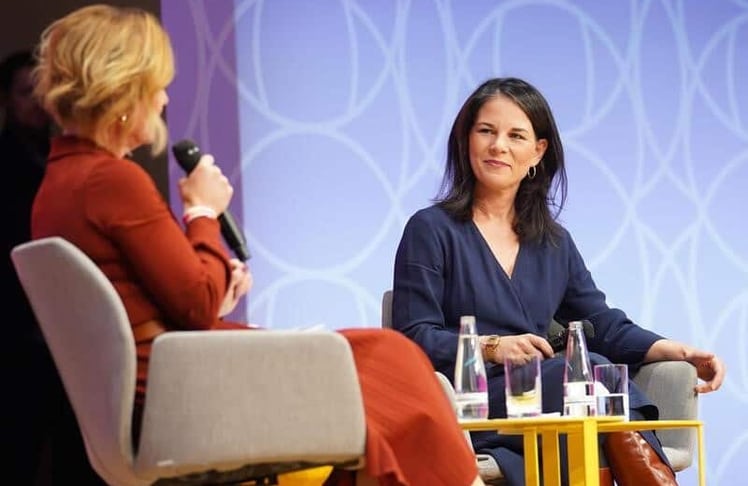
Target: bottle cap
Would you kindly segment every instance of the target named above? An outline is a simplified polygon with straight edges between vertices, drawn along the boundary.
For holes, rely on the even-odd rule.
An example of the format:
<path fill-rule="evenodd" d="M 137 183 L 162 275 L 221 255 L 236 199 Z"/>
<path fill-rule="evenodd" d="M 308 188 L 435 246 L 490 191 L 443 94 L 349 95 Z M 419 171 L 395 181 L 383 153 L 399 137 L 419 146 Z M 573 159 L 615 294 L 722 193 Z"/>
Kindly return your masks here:
<path fill-rule="evenodd" d="M 470 335 L 477 334 L 476 321 L 475 316 L 470 315 L 460 316 L 460 334 L 466 334 Z"/>

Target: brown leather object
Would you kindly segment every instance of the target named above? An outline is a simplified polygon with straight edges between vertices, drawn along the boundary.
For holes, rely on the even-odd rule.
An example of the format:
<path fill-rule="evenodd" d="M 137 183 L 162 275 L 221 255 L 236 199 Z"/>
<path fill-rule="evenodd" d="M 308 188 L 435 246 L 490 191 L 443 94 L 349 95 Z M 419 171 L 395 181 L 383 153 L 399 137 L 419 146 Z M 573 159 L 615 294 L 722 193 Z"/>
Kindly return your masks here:
<path fill-rule="evenodd" d="M 606 467 L 607 468 L 599 468 L 599 486 L 613 486 L 613 479 L 611 469 Z"/>
<path fill-rule="evenodd" d="M 638 432 L 631 431 L 609 433 L 604 444 L 604 450 L 615 480 L 619 486 L 677 486 L 675 475 L 671 468 L 661 460 L 655 451 Z"/>

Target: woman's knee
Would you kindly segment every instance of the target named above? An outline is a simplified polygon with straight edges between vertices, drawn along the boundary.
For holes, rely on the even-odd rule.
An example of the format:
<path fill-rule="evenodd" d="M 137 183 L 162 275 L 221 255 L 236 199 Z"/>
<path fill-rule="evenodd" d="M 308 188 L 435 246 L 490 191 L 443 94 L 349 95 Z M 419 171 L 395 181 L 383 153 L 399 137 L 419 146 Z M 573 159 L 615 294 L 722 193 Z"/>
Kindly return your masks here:
<path fill-rule="evenodd" d="M 592 366 L 596 365 L 597 364 L 610 364 L 611 362 L 608 358 L 603 355 L 596 353 L 589 353 L 590 361 Z"/>

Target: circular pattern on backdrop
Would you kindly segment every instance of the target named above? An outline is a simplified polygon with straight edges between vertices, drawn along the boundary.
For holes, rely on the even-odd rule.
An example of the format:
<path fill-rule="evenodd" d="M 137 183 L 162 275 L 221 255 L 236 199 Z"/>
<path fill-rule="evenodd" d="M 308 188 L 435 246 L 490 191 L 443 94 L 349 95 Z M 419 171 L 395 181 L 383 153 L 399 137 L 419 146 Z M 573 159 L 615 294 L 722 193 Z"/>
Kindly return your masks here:
<path fill-rule="evenodd" d="M 204 151 L 218 150 L 233 135 L 241 146 L 241 161 L 218 160 L 240 191 L 244 225 L 255 258 L 250 262 L 256 281 L 249 303 L 249 320 L 271 327 L 292 328 L 319 324 L 328 328 L 379 324 L 381 293 L 391 286 L 394 255 L 406 218 L 434 198 L 441 178 L 447 135 L 461 102 L 483 79 L 511 74 L 529 80 L 546 95 L 558 120 L 566 150 L 571 193 L 561 221 L 571 230 L 598 284 L 636 321 L 660 333 L 720 351 L 731 372 L 721 396 L 701 402 L 708 436 L 737 421 L 748 401 L 748 364 L 743 358 L 748 327 L 745 290 L 748 273 L 748 230 L 741 212 L 747 206 L 748 128 L 748 56 L 748 4 L 744 1 L 688 2 L 577 2 L 558 0 L 483 2 L 325 2 L 289 0 L 235 0 L 232 9 L 194 0 L 176 13 L 164 1 L 164 17 L 176 45 L 178 77 L 170 93 L 169 130 L 200 140 Z M 745 434 L 733 441 L 710 440 L 709 480 L 720 484 L 738 476 L 748 438 Z M 237 103 L 220 101 L 228 91 L 238 95 L 238 127 L 230 116 Z"/>

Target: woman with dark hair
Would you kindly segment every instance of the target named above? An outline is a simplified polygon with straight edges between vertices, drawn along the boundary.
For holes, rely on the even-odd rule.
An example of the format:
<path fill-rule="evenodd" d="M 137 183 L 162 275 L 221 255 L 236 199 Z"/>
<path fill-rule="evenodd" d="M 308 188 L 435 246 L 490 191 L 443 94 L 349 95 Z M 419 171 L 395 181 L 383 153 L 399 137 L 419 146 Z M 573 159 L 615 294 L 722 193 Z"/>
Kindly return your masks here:
<path fill-rule="evenodd" d="M 588 340 L 592 364 L 615 362 L 633 365 L 662 360 L 686 360 L 695 366 L 703 382 L 696 387 L 697 392 L 718 390 L 724 377 L 725 367 L 715 355 L 662 337 L 634 324 L 622 311 L 607 307 L 604 294 L 597 289 L 570 234 L 555 220 L 567 196 L 563 149 L 556 124 L 546 100 L 533 86 L 520 79 L 503 78 L 486 81 L 471 94 L 458 113 L 450 134 L 445 174 L 437 204 L 416 213 L 408 220 L 397 252 L 394 271 L 393 326 L 422 346 L 438 371 L 453 377 L 460 315 L 475 315 L 489 378 L 489 417 L 506 417 L 503 360 L 522 363 L 531 355 L 542 355 L 543 412 L 562 411 L 564 359 L 555 357 L 546 336 L 552 319 L 562 322 L 589 319 L 596 331 Z M 676 485 L 675 477 L 655 435 L 650 431 L 609 433 L 602 448 L 618 485 Z M 524 485 L 521 438 L 492 434 L 472 434 L 475 449 L 493 456 L 510 485 Z M 637 419 L 657 419 L 657 408 L 632 384 L 630 388 L 630 417 Z M 610 471 L 601 470 L 602 484 L 611 484 Z"/>

